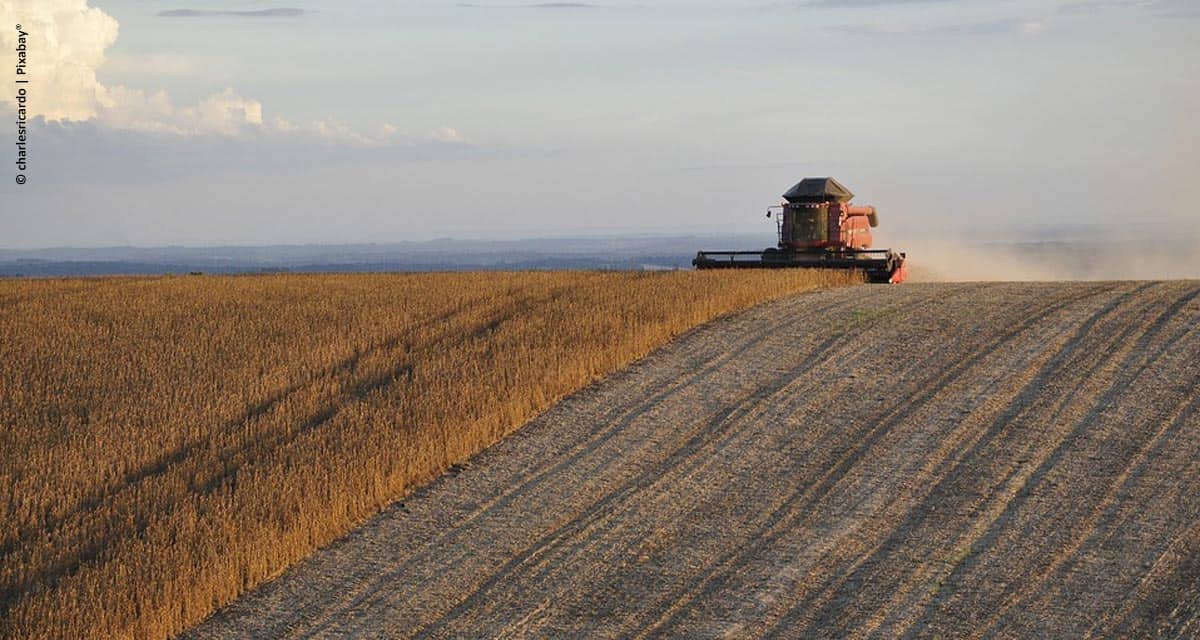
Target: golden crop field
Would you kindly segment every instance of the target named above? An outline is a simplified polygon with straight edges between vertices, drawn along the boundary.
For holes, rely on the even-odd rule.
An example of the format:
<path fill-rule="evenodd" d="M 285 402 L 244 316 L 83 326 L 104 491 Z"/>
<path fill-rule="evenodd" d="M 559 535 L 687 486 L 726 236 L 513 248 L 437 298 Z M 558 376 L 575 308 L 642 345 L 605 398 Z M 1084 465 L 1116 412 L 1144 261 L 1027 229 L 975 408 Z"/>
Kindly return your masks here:
<path fill-rule="evenodd" d="M 390 502 L 504 436 L 562 397 L 631 362 L 680 333 L 715 316 L 806 289 L 851 283 L 847 274 L 787 271 L 634 273 L 570 272 L 0 280 L 0 638 L 163 638 L 171 636 L 345 532 Z"/>

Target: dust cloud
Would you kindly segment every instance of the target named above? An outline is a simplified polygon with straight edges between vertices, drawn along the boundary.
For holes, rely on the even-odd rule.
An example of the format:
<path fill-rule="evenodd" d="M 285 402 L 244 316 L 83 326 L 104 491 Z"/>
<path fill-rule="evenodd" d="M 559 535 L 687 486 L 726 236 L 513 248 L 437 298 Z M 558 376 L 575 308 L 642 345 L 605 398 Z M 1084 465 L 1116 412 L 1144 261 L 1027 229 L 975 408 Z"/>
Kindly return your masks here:
<path fill-rule="evenodd" d="M 1144 239 L 1132 239 L 1107 241 L 989 242 L 962 240 L 919 240 L 896 245 L 908 254 L 909 279 L 914 282 L 1124 280 L 1200 279 L 1200 235 L 1185 234 L 1166 241 L 1157 242 Z"/>
<path fill-rule="evenodd" d="M 1200 98 L 1194 97 L 1179 105 L 1173 121 L 1174 132 L 1146 167 L 1111 170 L 1102 174 L 1111 189 L 1111 208 L 1099 211 L 1053 204 L 1038 207 L 1036 224 L 1027 219 L 1010 225 L 999 219 L 973 218 L 979 226 L 971 228 L 925 228 L 920 235 L 912 231 L 916 226 L 888 227 L 882 246 L 891 246 L 906 252 L 912 281 L 1023 281 L 1200 279 L 1200 218 L 1194 210 L 1200 200 L 1200 180 L 1195 179 L 1200 165 L 1200 130 L 1192 125 L 1193 114 L 1200 110 Z M 944 220 L 971 219 L 970 211 L 954 216 L 942 216 Z M 1137 188 L 1122 194 L 1131 183 Z"/>

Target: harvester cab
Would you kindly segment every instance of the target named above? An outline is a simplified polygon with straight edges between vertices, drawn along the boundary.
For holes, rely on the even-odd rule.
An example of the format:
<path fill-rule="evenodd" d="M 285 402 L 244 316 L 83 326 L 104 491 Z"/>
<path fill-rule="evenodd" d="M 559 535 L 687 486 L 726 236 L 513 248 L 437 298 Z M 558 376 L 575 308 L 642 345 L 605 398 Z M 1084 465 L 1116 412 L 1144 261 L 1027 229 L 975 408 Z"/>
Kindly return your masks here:
<path fill-rule="evenodd" d="M 761 251 L 700 251 L 692 263 L 698 269 L 723 268 L 817 268 L 861 270 L 871 282 L 898 283 L 906 278 L 905 254 L 889 249 L 871 249 L 872 239 L 871 229 L 878 225 L 878 213 L 874 207 L 851 205 L 853 193 L 834 178 L 804 178 L 784 194 L 782 203 L 768 209 L 767 216 L 775 218 L 777 224 L 778 246 Z"/>

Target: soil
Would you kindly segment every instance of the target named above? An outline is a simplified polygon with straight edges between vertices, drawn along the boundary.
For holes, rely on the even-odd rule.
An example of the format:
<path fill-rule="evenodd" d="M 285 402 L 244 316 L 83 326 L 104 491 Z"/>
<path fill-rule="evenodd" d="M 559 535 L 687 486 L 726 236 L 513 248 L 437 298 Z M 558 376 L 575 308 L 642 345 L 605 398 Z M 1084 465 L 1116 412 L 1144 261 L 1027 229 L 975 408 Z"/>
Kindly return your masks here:
<path fill-rule="evenodd" d="M 792 297 L 710 323 L 563 401 L 524 428 L 184 634 L 184 638 L 567 637 L 1195 637 L 1200 635 L 1200 292 L 1200 282 L 937 284 L 853 287 Z"/>

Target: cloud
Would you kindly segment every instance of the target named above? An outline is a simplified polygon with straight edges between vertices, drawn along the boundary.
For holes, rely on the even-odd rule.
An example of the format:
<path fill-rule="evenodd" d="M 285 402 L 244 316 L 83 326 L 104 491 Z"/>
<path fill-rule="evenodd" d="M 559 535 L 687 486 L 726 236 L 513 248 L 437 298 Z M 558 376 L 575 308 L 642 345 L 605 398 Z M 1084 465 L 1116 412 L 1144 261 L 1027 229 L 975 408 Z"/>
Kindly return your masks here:
<path fill-rule="evenodd" d="M 119 86 L 102 91 L 97 118 L 98 122 L 115 129 L 125 129 L 184 135 L 204 133 L 215 133 L 225 135 L 236 135 L 248 127 L 260 127 L 264 126 L 262 105 L 257 101 L 239 96 L 230 88 L 202 100 L 194 106 L 176 107 L 164 91 L 159 91 L 151 94 Z"/>
<path fill-rule="evenodd" d="M 1149 7 L 1151 11 L 1161 16 L 1179 18 L 1200 18 L 1200 5 L 1194 0 L 1160 0 L 1152 3 Z"/>
<path fill-rule="evenodd" d="M 246 131 L 242 136 L 231 136 L 213 132 L 181 137 L 165 130 L 117 129 L 94 120 L 49 122 L 39 118 L 32 123 L 39 132 L 39 165 L 38 184 L 44 187 L 73 184 L 98 185 L 140 185 L 193 180 L 212 175 L 273 176 L 288 178 L 315 168 L 371 166 L 388 166 L 491 153 L 490 149 L 473 146 L 450 128 L 410 136 L 386 124 L 369 137 L 332 122 L 297 126 L 285 132 L 269 126 Z"/>
<path fill-rule="evenodd" d="M 801 5 L 807 7 L 836 8 L 873 7 L 885 5 L 906 4 L 923 4 L 939 2 L 944 3 L 950 0 L 814 0 Z"/>
<path fill-rule="evenodd" d="M 376 131 L 361 131 L 335 119 L 295 122 L 278 116 L 265 118 L 263 106 L 259 101 L 243 97 L 229 87 L 190 106 L 175 106 L 164 90 L 151 93 L 119 87 L 104 90 L 101 105 L 93 121 L 111 129 L 135 131 L 182 136 L 195 136 L 212 134 L 229 137 L 286 136 L 334 141 L 344 145 L 367 147 L 406 144 L 417 139 L 427 139 L 443 143 L 468 144 L 468 140 L 454 128 L 443 127 L 422 135 L 410 135 L 389 122 L 381 124 Z"/>
<path fill-rule="evenodd" d="M 29 117 L 51 122 L 92 122 L 109 129 L 178 136 L 218 135 L 223 136 L 294 136 L 323 139 L 356 146 L 382 146 L 424 138 L 442 143 L 466 144 L 465 138 L 455 129 L 443 128 L 422 136 L 408 135 L 390 123 L 368 133 L 333 120 L 293 122 L 278 116 L 268 117 L 264 105 L 227 87 L 191 105 L 177 106 L 163 90 L 150 91 L 122 86 L 106 86 L 97 80 L 96 71 L 105 61 L 105 51 L 117 40 L 118 22 L 97 8 L 87 6 L 87 0 L 39 0 L 18 11 L 9 0 L 0 0 L 0 24 L 21 24 L 36 52 L 31 64 L 37 76 L 37 100 L 25 106 Z M 163 13 L 176 17 L 199 15 L 293 16 L 305 13 L 298 9 L 279 8 L 254 11 L 197 12 L 189 9 Z M 0 46 L 9 56 L 15 55 L 18 35 L 15 29 L 0 28 Z M 142 63 L 160 67 L 167 73 L 176 71 L 188 61 L 176 55 Z M 15 108 L 15 90 L 8 90 L 0 105 Z"/>
<path fill-rule="evenodd" d="M 1059 7 L 1058 12 L 1062 14 L 1070 14 L 1091 13 L 1113 9 L 1118 9 L 1134 7 L 1143 7 L 1153 4 L 1153 0 L 1083 0 L 1064 4 Z"/>
<path fill-rule="evenodd" d="M 1109 10 L 1130 9 L 1142 9 L 1160 17 L 1177 18 L 1200 18 L 1200 4 L 1193 0 L 1081 0 L 1061 5 L 1058 13 L 1067 14 L 1079 14 L 1096 13 Z"/>
<path fill-rule="evenodd" d="M 49 119 L 84 120 L 95 116 L 104 88 L 96 79 L 95 71 L 104 61 L 104 51 L 117 40 L 118 22 L 99 9 L 88 7 L 85 0 L 39 0 L 35 2 L 22 2 L 19 12 L 16 3 L 0 0 L 0 44 L 6 57 L 14 55 L 19 35 L 12 25 L 21 24 L 21 30 L 29 34 L 29 45 L 36 53 L 30 64 L 37 75 L 37 100 L 30 105 L 34 115 L 42 115 Z M 15 106 L 14 91 L 5 91 L 5 101 Z M 13 65 L 3 65 L 10 72 Z"/>
<path fill-rule="evenodd" d="M 430 136 L 433 140 L 444 143 L 462 144 L 466 142 L 465 138 L 454 128 L 446 127 L 442 127 L 431 132 Z"/>
<path fill-rule="evenodd" d="M 852 35 L 885 36 L 920 36 L 924 37 L 947 36 L 971 36 L 1004 35 L 1037 36 L 1046 29 L 1046 21 L 1014 18 L 940 25 L 919 25 L 897 24 L 873 25 L 845 25 L 831 28 L 836 31 Z"/>
<path fill-rule="evenodd" d="M 162 17 L 178 18 L 183 17 L 205 17 L 226 16 L 249 17 L 297 17 L 307 14 L 306 10 L 295 8 L 270 8 L 271 9 L 237 11 L 233 10 L 208 10 L 180 9 L 160 11 L 155 15 Z"/>
<path fill-rule="evenodd" d="M 599 5 L 586 2 L 548 2 L 513 5 L 502 5 L 484 4 L 460 2 L 457 6 L 463 8 L 501 9 L 512 8 L 526 9 L 530 8 L 537 9 L 583 9 L 598 8 Z"/>

